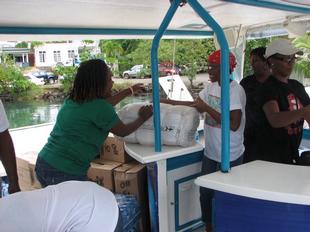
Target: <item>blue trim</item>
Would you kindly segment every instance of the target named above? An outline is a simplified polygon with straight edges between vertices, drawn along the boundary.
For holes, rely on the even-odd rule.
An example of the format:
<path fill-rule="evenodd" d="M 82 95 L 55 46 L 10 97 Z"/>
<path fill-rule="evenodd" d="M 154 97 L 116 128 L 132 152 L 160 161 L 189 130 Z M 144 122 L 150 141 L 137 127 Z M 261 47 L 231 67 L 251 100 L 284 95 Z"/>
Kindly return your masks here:
<path fill-rule="evenodd" d="M 159 231 L 158 224 L 159 226 L 158 212 L 157 201 L 158 203 L 157 196 L 157 184 L 158 186 L 157 179 L 157 164 L 155 163 L 151 163 L 153 164 L 147 164 L 147 176 L 148 196 L 149 206 L 150 216 L 151 231 L 154 232 L 155 232 Z"/>
<path fill-rule="evenodd" d="M 160 104 L 159 91 L 158 68 L 158 49 L 160 40 L 168 26 L 171 20 L 180 4 L 181 0 L 174 0 L 171 5 L 154 37 L 152 44 L 151 51 L 151 59 L 152 81 L 152 85 L 153 89 L 152 93 L 153 99 L 153 114 L 154 126 L 155 134 L 154 132 L 155 140 L 155 152 L 161 152 L 161 146 L 160 113 Z"/>
<path fill-rule="evenodd" d="M 262 7 L 266 8 L 279 10 L 286 11 L 296 12 L 304 14 L 310 14 L 310 8 L 302 7 L 295 6 L 287 4 L 283 4 L 274 2 L 259 0 L 224 0 L 222 1 L 228 2 L 241 4 L 259 7 Z"/>
<path fill-rule="evenodd" d="M 195 152 L 190 154 L 181 156 L 179 157 L 171 158 L 167 160 L 167 171 L 169 171 L 180 168 L 185 166 L 190 165 L 194 163 L 201 162 L 203 157 L 203 150 L 201 151 Z"/>
<path fill-rule="evenodd" d="M 157 30 L 149 29 L 132 29 L 110 28 L 75 28 L 41 27 L 0 27 L 0 34 L 34 34 L 51 35 L 55 34 L 56 35 L 138 35 L 149 35 L 154 36 Z M 167 35 L 184 36 L 213 36 L 213 32 L 209 31 L 177 30 L 168 30 L 163 34 Z"/>
<path fill-rule="evenodd" d="M 301 138 L 308 140 L 310 140 L 310 130 L 308 129 L 304 129 L 303 132 L 303 137 Z"/>
<path fill-rule="evenodd" d="M 184 230 L 184 232 L 198 231 L 197 230 L 197 229 L 202 228 L 206 227 L 205 226 L 205 224 L 201 221 L 202 222 L 196 225 L 191 227 L 191 228 Z M 201 231 L 200 229 L 199 231 Z"/>
<path fill-rule="evenodd" d="M 210 28 L 212 28 L 216 35 L 220 45 L 221 49 L 221 67 L 220 65 L 221 84 L 221 137 L 222 142 L 221 149 L 221 172 L 228 172 L 230 169 L 230 102 L 229 87 L 230 83 L 229 64 L 229 49 L 227 41 L 223 30 L 220 26 L 202 6 L 195 0 L 188 0 L 188 2 L 194 10 L 205 22 Z"/>
<path fill-rule="evenodd" d="M 174 196 L 175 214 L 175 230 L 177 231 L 185 228 L 202 220 L 201 219 L 201 218 L 190 221 L 182 225 L 179 224 L 179 186 L 182 183 L 196 178 L 202 174 L 198 173 L 196 174 L 179 179 L 174 182 Z"/>

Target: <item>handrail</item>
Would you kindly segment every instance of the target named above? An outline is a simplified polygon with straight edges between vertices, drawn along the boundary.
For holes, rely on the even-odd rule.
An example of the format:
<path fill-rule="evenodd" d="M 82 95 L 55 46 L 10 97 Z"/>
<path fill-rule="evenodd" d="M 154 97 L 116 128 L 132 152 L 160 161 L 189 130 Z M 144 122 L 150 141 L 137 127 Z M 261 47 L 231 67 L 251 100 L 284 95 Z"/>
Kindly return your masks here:
<path fill-rule="evenodd" d="M 158 68 L 158 49 L 160 40 L 168 26 L 178 7 L 181 1 L 182 0 L 174 0 L 171 5 L 166 14 L 158 30 L 155 35 L 152 43 L 151 52 L 151 59 L 152 81 L 152 85 L 153 90 L 152 94 L 153 100 L 153 112 L 154 128 L 155 134 L 154 132 L 155 140 L 155 151 L 160 153 L 161 149 L 161 145 L 160 114 L 160 106 L 159 91 Z"/>
<path fill-rule="evenodd" d="M 222 139 L 221 168 L 222 172 L 228 172 L 230 168 L 229 163 L 230 165 L 230 132 L 229 111 L 230 107 L 229 96 L 229 63 L 228 65 L 229 51 L 228 44 L 222 29 L 216 22 L 196 0 L 188 0 L 188 2 L 194 10 L 213 30 L 216 34 L 221 48 L 221 111 Z M 159 89 L 158 80 L 158 48 L 160 39 L 171 20 L 179 5 L 182 0 L 174 0 L 171 5 L 160 26 L 153 40 L 151 52 L 151 63 L 152 73 L 153 93 L 154 120 L 155 138 L 155 151 L 160 153 L 161 149 L 161 142 L 160 119 Z"/>
<path fill-rule="evenodd" d="M 212 28 L 218 39 L 221 50 L 220 74 L 221 82 L 221 138 L 222 142 L 221 149 L 221 172 L 228 172 L 230 168 L 230 119 L 229 121 L 230 115 L 230 103 L 229 86 L 230 82 L 229 65 L 228 61 L 229 59 L 229 49 L 227 41 L 223 30 L 204 8 L 199 4 L 197 0 L 188 0 L 188 2 L 195 11 L 205 22 L 208 26 Z"/>

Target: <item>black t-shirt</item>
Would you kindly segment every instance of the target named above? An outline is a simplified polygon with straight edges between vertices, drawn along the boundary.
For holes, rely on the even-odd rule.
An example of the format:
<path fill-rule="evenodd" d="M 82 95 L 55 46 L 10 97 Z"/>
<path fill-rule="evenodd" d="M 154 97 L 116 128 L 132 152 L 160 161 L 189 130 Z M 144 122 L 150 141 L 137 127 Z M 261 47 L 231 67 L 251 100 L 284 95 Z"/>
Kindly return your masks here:
<path fill-rule="evenodd" d="M 258 154 L 257 133 L 258 122 L 257 121 L 258 117 L 257 116 L 257 112 L 259 111 L 259 107 L 257 103 L 258 90 L 262 84 L 261 82 L 257 81 L 255 75 L 251 75 L 241 80 L 240 85 L 244 88 L 246 95 L 246 105 L 245 110 L 246 116 L 246 120 L 244 132 L 244 144 L 245 148 L 244 155 L 243 159 L 244 163 L 252 161 L 258 159 Z"/>
<path fill-rule="evenodd" d="M 276 128 L 271 127 L 262 109 L 263 105 L 269 101 L 276 100 L 280 111 L 291 111 L 299 109 L 310 104 L 310 99 L 303 85 L 297 81 L 289 79 L 287 84 L 278 80 L 271 75 L 259 89 L 258 102 L 260 109 L 257 115 L 259 124 L 258 129 L 257 141 L 259 145 L 259 149 L 260 159 L 281 163 L 293 163 L 293 159 L 298 158 L 298 150 L 302 137 L 304 119 L 301 119 L 293 123 L 286 127 Z"/>
<path fill-rule="evenodd" d="M 246 95 L 246 105 L 245 109 L 246 115 L 246 121 L 244 133 L 245 138 L 244 139 L 249 142 L 255 140 L 255 129 L 257 126 L 257 112 L 259 105 L 258 107 L 257 100 L 258 90 L 262 84 L 261 82 L 257 81 L 254 74 L 248 76 L 241 80 L 240 85 L 244 88 Z"/>

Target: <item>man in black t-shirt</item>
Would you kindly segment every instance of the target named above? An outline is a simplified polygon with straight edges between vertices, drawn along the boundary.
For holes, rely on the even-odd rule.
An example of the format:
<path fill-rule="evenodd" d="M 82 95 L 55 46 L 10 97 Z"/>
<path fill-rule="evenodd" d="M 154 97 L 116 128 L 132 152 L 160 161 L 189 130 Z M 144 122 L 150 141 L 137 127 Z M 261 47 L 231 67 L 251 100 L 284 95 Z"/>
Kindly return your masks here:
<path fill-rule="evenodd" d="M 271 76 L 263 84 L 259 91 L 259 103 L 262 110 L 259 116 L 259 129 L 257 134 L 259 149 L 259 159 L 280 163 L 293 164 L 297 162 L 299 155 L 298 150 L 302 137 L 304 119 L 310 122 L 310 99 L 305 90 L 304 86 L 296 80 L 289 79 L 292 72 L 296 57 L 296 54 L 302 53 L 292 45 L 290 41 L 285 39 L 278 39 L 269 44 L 266 49 L 265 56 L 272 72 Z"/>
<path fill-rule="evenodd" d="M 248 76 L 241 80 L 240 85 L 244 88 L 246 95 L 246 109 L 245 107 L 246 115 L 246 121 L 244 133 L 244 144 L 245 148 L 243 161 L 244 163 L 252 161 L 258 159 L 258 153 L 256 133 L 257 129 L 257 117 L 256 117 L 258 109 L 257 100 L 257 92 L 259 88 L 268 77 L 269 77 L 270 73 L 268 65 L 266 60 L 264 56 L 266 48 L 264 47 L 259 47 L 252 50 L 250 54 L 250 63 L 254 74 Z"/>

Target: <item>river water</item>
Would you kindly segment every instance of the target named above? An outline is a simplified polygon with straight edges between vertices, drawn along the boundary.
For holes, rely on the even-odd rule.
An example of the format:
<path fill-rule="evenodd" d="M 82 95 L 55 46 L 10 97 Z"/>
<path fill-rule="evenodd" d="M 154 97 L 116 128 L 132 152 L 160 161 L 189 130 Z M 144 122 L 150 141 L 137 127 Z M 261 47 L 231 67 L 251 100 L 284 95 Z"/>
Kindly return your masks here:
<path fill-rule="evenodd" d="M 15 128 L 27 126 L 40 124 L 44 123 L 55 122 L 59 110 L 63 102 L 55 103 L 51 103 L 40 101 L 34 101 L 32 102 L 4 102 L 4 105 L 8 119 L 10 124 L 10 129 Z M 122 107 L 127 104 L 137 102 L 147 102 L 151 99 L 151 95 L 144 95 L 146 96 L 132 97 L 128 97 L 115 106 L 116 110 L 120 109 Z"/>

